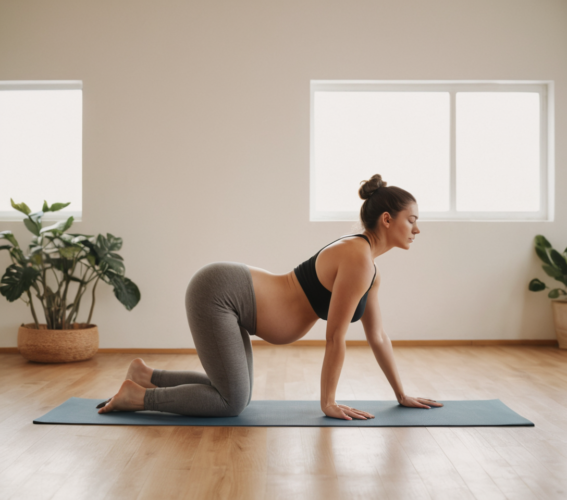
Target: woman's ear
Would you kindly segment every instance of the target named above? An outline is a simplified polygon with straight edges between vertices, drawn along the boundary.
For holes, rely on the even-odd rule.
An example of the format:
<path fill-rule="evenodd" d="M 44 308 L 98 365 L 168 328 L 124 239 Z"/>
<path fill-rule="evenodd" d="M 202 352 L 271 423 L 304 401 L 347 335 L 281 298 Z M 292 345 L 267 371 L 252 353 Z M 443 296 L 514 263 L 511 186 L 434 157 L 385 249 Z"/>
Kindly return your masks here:
<path fill-rule="evenodd" d="M 385 227 L 389 228 L 391 217 L 389 213 L 388 212 L 384 212 L 381 217 Z"/>

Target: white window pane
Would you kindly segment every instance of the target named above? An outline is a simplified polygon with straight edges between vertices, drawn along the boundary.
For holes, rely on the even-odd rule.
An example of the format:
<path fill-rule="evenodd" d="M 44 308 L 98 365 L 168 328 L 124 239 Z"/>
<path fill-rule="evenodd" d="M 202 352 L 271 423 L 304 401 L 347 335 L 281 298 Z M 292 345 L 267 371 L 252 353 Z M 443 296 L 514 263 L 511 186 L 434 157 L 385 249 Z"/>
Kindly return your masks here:
<path fill-rule="evenodd" d="M 540 207 L 540 111 L 539 94 L 524 92 L 458 92 L 456 98 L 456 183 L 457 187 L 456 206 L 458 211 L 538 211 Z"/>
<path fill-rule="evenodd" d="M 17 203 L 24 202 L 34 211 L 41 210 L 45 199 L 50 205 L 56 202 L 71 202 L 71 204 L 60 212 L 82 212 L 82 92 L 79 88 L 67 90 L 8 90 L 0 91 L 0 212 L 16 212 L 11 206 L 10 197 Z"/>
<path fill-rule="evenodd" d="M 420 211 L 449 211 L 450 131 L 450 100 L 448 92 L 389 92 L 349 91 L 333 92 L 315 91 L 314 96 L 314 130 L 315 208 L 316 212 L 359 211 L 362 201 L 357 195 L 361 180 L 369 179 L 375 173 L 380 174 L 389 186 L 396 185 L 412 193 L 418 201 Z"/>

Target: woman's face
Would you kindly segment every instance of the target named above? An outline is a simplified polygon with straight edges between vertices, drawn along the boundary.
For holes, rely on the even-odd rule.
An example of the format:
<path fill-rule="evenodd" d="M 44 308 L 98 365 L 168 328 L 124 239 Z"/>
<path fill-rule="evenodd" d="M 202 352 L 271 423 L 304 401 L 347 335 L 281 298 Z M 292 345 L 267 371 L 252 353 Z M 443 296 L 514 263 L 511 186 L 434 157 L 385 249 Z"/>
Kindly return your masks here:
<path fill-rule="evenodd" d="M 409 249 L 416 235 L 420 233 L 420 231 L 417 226 L 417 220 L 419 215 L 417 203 L 413 202 L 402 211 L 398 213 L 396 219 L 389 219 L 390 225 L 388 232 L 388 237 L 389 243 L 393 246 L 404 249 Z"/>

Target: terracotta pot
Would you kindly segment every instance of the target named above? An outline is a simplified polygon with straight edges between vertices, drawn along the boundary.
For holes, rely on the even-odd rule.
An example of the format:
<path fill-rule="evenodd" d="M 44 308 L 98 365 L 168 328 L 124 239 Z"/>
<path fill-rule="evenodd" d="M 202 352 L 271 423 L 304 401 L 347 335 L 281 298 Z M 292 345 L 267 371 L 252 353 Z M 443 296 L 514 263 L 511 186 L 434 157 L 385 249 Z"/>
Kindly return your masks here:
<path fill-rule="evenodd" d="M 560 350 L 561 349 L 567 349 L 567 300 L 552 300 L 553 316 L 556 334 Z"/>
<path fill-rule="evenodd" d="M 40 324 L 40 330 L 36 329 L 34 323 L 19 326 L 18 337 L 18 348 L 21 355 L 27 360 L 42 363 L 63 363 L 87 360 L 91 358 L 97 353 L 99 345 L 99 337 L 97 325 L 73 323 L 72 329 L 62 330 L 48 330 L 45 324 Z"/>

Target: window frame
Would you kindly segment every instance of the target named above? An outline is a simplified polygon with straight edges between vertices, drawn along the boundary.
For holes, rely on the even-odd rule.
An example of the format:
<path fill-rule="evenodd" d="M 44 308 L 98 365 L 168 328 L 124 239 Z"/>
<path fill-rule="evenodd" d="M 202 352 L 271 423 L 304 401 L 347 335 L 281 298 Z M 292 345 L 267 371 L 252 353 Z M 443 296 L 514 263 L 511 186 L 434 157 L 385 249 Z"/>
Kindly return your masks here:
<path fill-rule="evenodd" d="M 554 158 L 554 80 L 526 80 L 522 81 L 494 80 L 310 80 L 310 158 L 309 221 L 359 221 L 359 213 L 343 211 L 332 212 L 316 211 L 315 206 L 315 190 L 316 182 L 314 140 L 314 114 L 315 92 L 367 91 L 424 92 L 429 91 L 450 93 L 450 207 L 448 212 L 432 212 L 420 211 L 420 221 L 487 221 L 502 222 L 525 221 L 554 221 L 554 183 L 555 179 Z M 536 212 L 456 212 L 456 92 L 537 92 L 540 96 L 540 209 Z"/>
<path fill-rule="evenodd" d="M 16 80 L 12 81 L 0 81 L 0 92 L 4 91 L 17 90 L 83 90 L 83 82 L 80 80 L 45 80 L 19 81 Z M 78 222 L 82 221 L 83 210 L 69 211 L 47 212 L 41 219 L 45 221 L 54 221 L 67 220 L 70 216 L 74 216 L 74 222 Z M 14 209 L 10 211 L 0 211 L 0 221 L 5 222 L 20 221 L 26 218 L 24 214 Z M 13 200 L 17 203 L 26 200 Z M 83 149 L 83 140 L 81 140 L 81 149 Z M 59 200 L 54 201 L 50 200 L 50 204 Z M 33 211 L 35 207 L 30 207 Z M 81 170 L 83 166 L 81 161 Z"/>

